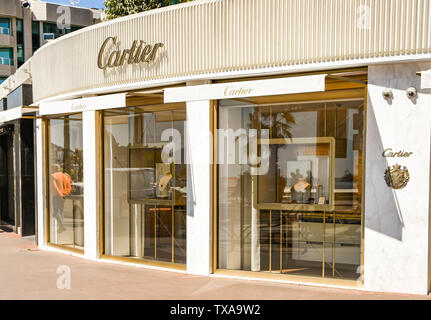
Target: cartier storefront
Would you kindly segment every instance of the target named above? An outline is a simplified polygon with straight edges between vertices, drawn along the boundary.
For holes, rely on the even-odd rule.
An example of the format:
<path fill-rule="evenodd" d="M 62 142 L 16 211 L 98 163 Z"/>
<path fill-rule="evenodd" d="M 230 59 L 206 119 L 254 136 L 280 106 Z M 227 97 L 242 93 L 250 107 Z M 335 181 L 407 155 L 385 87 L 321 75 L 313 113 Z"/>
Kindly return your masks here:
<path fill-rule="evenodd" d="M 431 288 L 430 158 L 431 85 L 426 85 L 431 67 L 431 51 L 429 11 L 431 0 L 420 0 L 425 7 L 410 7 L 407 0 L 399 0 L 391 12 L 381 8 L 381 1 L 371 0 L 371 29 L 355 27 L 356 1 L 326 2 L 327 15 L 321 18 L 322 1 L 271 0 L 271 6 L 260 6 L 261 1 L 238 1 L 206 0 L 189 2 L 105 22 L 66 35 L 47 44 L 36 51 L 31 61 L 34 103 L 38 110 L 35 129 L 37 152 L 37 212 L 38 244 L 41 249 L 72 253 L 83 258 L 201 276 L 214 276 L 355 288 L 371 291 L 427 294 Z M 387 24 L 395 14 L 403 15 L 406 7 L 422 29 L 423 37 L 407 42 L 413 31 L 398 23 Z M 75 57 L 66 64 L 60 57 L 65 52 Z M 387 46 L 380 46 L 381 39 L 387 39 Z"/>

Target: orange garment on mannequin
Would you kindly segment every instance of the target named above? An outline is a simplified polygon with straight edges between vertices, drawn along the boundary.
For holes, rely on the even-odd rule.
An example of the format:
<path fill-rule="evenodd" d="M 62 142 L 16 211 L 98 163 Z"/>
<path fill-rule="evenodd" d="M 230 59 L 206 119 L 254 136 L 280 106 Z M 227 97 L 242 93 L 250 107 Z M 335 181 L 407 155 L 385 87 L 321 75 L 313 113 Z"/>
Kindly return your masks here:
<path fill-rule="evenodd" d="M 66 173 L 61 172 L 57 172 L 52 174 L 51 175 L 53 179 L 53 183 L 54 189 L 58 196 L 62 197 L 66 197 L 68 195 L 72 192 L 72 180 L 70 176 Z"/>

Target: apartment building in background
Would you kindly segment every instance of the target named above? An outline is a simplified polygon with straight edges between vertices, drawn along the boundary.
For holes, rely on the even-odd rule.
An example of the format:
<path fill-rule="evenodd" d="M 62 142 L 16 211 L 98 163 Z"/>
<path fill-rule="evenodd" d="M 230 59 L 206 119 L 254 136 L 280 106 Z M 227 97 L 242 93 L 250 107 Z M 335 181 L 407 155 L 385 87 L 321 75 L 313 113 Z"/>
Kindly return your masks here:
<path fill-rule="evenodd" d="M 6 80 L 8 76 L 12 74 L 32 56 L 35 51 L 48 41 L 59 37 L 63 35 L 93 24 L 100 21 L 101 12 L 100 10 L 66 6 L 35 0 L 31 1 L 13 0 L 0 0 L 0 83 Z M 65 16 L 70 12 L 70 18 Z"/>
<path fill-rule="evenodd" d="M 5 122 L 0 119 L 0 225 L 6 227 L 23 236 L 30 236 L 35 234 L 35 196 L 36 192 L 34 174 L 34 126 L 35 110 L 29 107 L 33 102 L 31 66 L 31 58 L 35 52 L 47 42 L 100 21 L 101 11 L 97 10 L 59 5 L 40 1 L 0 0 L 0 83 L 3 89 L 0 101 L 0 112 L 4 115 L 19 113 L 26 113 L 23 118 Z M 46 64 L 44 72 L 49 72 Z"/>

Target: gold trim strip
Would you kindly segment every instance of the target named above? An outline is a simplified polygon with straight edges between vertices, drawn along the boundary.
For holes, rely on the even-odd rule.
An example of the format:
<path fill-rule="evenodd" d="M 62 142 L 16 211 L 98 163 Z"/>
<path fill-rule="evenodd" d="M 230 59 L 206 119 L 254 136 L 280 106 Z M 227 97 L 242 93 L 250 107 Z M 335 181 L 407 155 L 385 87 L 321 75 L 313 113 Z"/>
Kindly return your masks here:
<path fill-rule="evenodd" d="M 169 269 L 180 270 L 186 271 L 186 265 L 180 264 L 172 264 L 171 262 L 155 261 L 144 259 L 137 258 L 123 257 L 118 257 L 106 255 L 102 255 L 100 259 L 107 260 L 123 262 L 131 263 L 139 265 L 145 265 L 149 266 L 160 267 Z"/>
<path fill-rule="evenodd" d="M 55 244 L 51 243 L 47 243 L 46 246 L 58 249 L 64 250 L 70 252 L 77 253 L 83 255 L 84 255 L 84 251 L 83 249 L 79 249 L 70 247 L 63 245 Z"/>
<path fill-rule="evenodd" d="M 330 285 L 347 287 L 356 288 L 362 288 L 363 286 L 360 282 L 353 280 L 348 280 L 314 277 L 298 276 L 292 275 L 267 273 L 263 272 L 258 272 L 235 270 L 227 270 L 219 269 L 213 274 L 224 276 L 232 276 L 242 278 L 252 278 L 257 280 L 262 279 L 267 280 L 293 282 L 314 285 L 312 284 L 326 285 Z"/>

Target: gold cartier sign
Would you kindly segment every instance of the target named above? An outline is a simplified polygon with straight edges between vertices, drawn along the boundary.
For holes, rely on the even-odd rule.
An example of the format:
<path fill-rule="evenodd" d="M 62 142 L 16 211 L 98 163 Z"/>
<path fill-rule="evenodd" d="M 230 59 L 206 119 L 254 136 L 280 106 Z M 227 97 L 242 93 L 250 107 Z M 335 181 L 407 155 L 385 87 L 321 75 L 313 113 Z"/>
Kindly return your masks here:
<path fill-rule="evenodd" d="M 395 157 L 402 158 L 409 158 L 412 154 L 413 156 L 413 152 L 406 152 L 402 150 L 397 152 L 394 152 L 393 149 L 389 148 L 385 150 L 382 155 L 386 158 L 397 158 Z"/>
<path fill-rule="evenodd" d="M 122 66 L 127 62 L 127 64 L 138 64 L 143 62 L 148 63 L 155 60 L 158 50 L 165 45 L 162 43 L 157 43 L 153 45 L 147 44 L 143 41 L 134 40 L 130 49 L 119 50 L 115 50 L 111 52 L 106 52 L 108 44 L 112 44 L 115 46 L 118 44 L 117 37 L 108 37 L 103 43 L 99 52 L 98 59 L 98 68 L 105 70 L 105 69 L 110 68 Z"/>
<path fill-rule="evenodd" d="M 225 88 L 224 94 L 225 96 L 230 97 L 235 96 L 239 96 L 250 95 L 253 91 L 253 89 L 249 88 L 237 87 L 229 86 Z"/>

